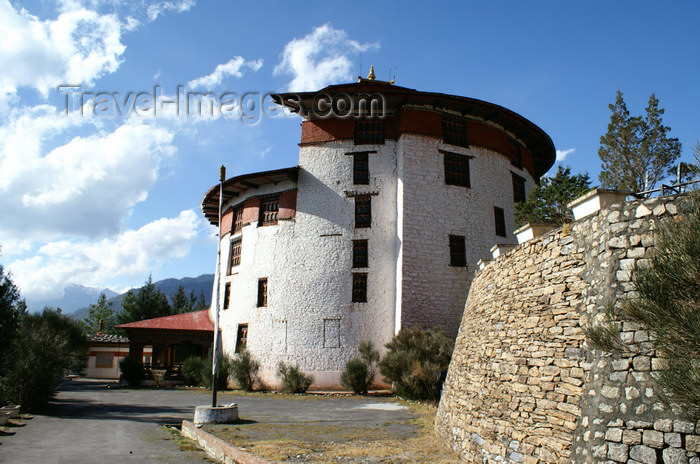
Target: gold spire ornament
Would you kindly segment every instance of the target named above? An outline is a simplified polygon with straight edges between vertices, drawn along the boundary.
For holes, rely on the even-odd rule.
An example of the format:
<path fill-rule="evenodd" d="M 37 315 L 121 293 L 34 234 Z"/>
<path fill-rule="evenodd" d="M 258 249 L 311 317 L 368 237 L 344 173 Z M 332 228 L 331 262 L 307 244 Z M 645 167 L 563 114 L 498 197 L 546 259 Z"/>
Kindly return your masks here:
<path fill-rule="evenodd" d="M 372 65 L 369 72 L 367 79 L 370 80 L 375 80 L 375 73 Z"/>

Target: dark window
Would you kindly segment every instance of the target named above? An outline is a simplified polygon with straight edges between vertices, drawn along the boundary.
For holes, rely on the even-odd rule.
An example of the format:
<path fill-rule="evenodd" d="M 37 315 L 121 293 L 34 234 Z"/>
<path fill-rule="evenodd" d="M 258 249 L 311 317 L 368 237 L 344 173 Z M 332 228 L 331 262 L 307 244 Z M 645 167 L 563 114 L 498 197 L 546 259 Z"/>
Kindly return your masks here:
<path fill-rule="evenodd" d="M 368 153 L 355 153 L 353 156 L 354 160 L 353 171 L 353 176 L 354 184 L 362 184 L 364 185 L 369 184 L 369 172 Z"/>
<path fill-rule="evenodd" d="M 510 156 L 512 165 L 518 168 L 522 168 L 522 161 L 521 146 L 516 141 L 511 139 L 510 152 Z"/>
<path fill-rule="evenodd" d="M 371 195 L 361 195 L 355 197 L 355 228 L 364 228 L 371 227 Z"/>
<path fill-rule="evenodd" d="M 230 263 L 229 274 L 235 266 L 240 265 L 241 259 L 242 245 L 242 241 L 240 238 L 231 243 L 231 250 Z"/>
<path fill-rule="evenodd" d="M 467 145 L 468 147 L 464 120 L 460 118 L 454 118 L 445 116 L 442 121 L 443 131 L 443 141 L 449 144 L 466 147 Z"/>
<path fill-rule="evenodd" d="M 257 307 L 267 307 L 267 292 L 268 282 L 267 278 L 259 279 L 258 284 Z"/>
<path fill-rule="evenodd" d="M 237 337 L 235 351 L 236 353 L 240 353 L 245 350 L 247 346 L 248 326 L 247 324 L 239 324 L 237 332 Z"/>
<path fill-rule="evenodd" d="M 368 267 L 368 240 L 353 240 L 353 268 L 359 268 Z"/>
<path fill-rule="evenodd" d="M 367 302 L 367 273 L 353 273 L 352 302 Z"/>
<path fill-rule="evenodd" d="M 446 184 L 466 187 L 470 187 L 469 157 L 461 154 L 447 152 L 443 152 L 444 156 L 445 182 Z"/>
<path fill-rule="evenodd" d="M 512 173 L 513 193 L 514 201 L 517 203 L 526 201 L 525 184 L 525 179 L 522 177 Z"/>
<path fill-rule="evenodd" d="M 384 121 L 377 119 L 357 119 L 355 122 L 355 144 L 384 144 Z"/>
<path fill-rule="evenodd" d="M 96 355 L 95 368 L 112 368 L 113 366 L 114 355 L 111 353 L 107 353 L 97 352 Z"/>
<path fill-rule="evenodd" d="M 261 197 L 261 202 L 259 214 L 259 220 L 258 225 L 260 226 L 278 224 L 279 199 L 280 195 L 277 194 Z"/>
<path fill-rule="evenodd" d="M 228 309 L 229 307 L 229 303 L 231 291 L 231 283 L 226 283 L 225 286 L 224 298 L 223 303 L 223 309 Z"/>
<path fill-rule="evenodd" d="M 495 229 L 495 234 L 502 237 L 506 237 L 506 232 L 505 217 L 504 210 L 498 207 L 494 207 Z"/>
<path fill-rule="evenodd" d="M 241 231 L 242 229 L 243 207 L 239 207 L 233 210 L 233 229 L 232 233 L 235 234 Z"/>
<path fill-rule="evenodd" d="M 465 240 L 465 236 L 449 235 L 450 261 L 450 266 L 466 267 L 466 255 Z"/>

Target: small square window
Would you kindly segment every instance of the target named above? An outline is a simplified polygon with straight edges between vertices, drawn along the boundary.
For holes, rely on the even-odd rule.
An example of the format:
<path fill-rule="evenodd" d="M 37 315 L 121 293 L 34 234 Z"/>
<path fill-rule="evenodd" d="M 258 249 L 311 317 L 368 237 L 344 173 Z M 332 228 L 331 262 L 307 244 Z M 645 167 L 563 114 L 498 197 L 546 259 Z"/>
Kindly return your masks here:
<path fill-rule="evenodd" d="M 258 225 L 261 226 L 278 224 L 279 199 L 281 195 L 277 194 L 273 195 L 268 195 L 261 197 L 261 201 L 259 213 L 259 218 Z"/>
<path fill-rule="evenodd" d="M 466 187 L 470 187 L 469 157 L 464 155 L 448 152 L 442 152 L 444 156 L 445 183 L 449 185 L 453 185 Z"/>
<path fill-rule="evenodd" d="M 366 228 L 371 227 L 371 195 L 360 195 L 355 197 L 355 228 Z"/>
<path fill-rule="evenodd" d="M 498 207 L 494 207 L 495 229 L 495 233 L 497 236 L 506 237 L 506 230 L 504 209 Z"/>
<path fill-rule="evenodd" d="M 267 307 L 267 300 L 268 280 L 267 278 L 263 278 L 258 280 L 257 307 Z"/>
<path fill-rule="evenodd" d="M 369 166 L 368 159 L 369 157 L 367 152 L 362 153 L 355 153 L 353 156 L 354 160 L 353 163 L 353 184 L 365 185 L 369 184 Z"/>
<path fill-rule="evenodd" d="M 353 240 L 353 268 L 361 268 L 368 267 L 368 240 Z"/>
<path fill-rule="evenodd" d="M 385 136 L 384 129 L 384 121 L 379 119 L 355 119 L 355 144 L 383 144 Z"/>
<path fill-rule="evenodd" d="M 448 144 L 466 147 L 468 146 L 465 128 L 465 123 L 463 118 L 444 116 L 442 121 L 443 135 L 443 141 Z"/>
<path fill-rule="evenodd" d="M 231 243 L 230 259 L 229 274 L 230 274 L 233 268 L 239 265 L 241 261 L 242 245 L 242 240 L 239 238 Z"/>
<path fill-rule="evenodd" d="M 236 342 L 235 353 L 240 353 L 247 349 L 248 325 L 246 324 L 239 324 L 237 331 L 237 337 Z"/>
<path fill-rule="evenodd" d="M 466 255 L 465 240 L 465 236 L 449 235 L 450 261 L 450 266 L 462 267 L 466 267 Z"/>
<path fill-rule="evenodd" d="M 367 302 L 367 273 L 353 273 L 352 302 Z"/>
<path fill-rule="evenodd" d="M 525 184 L 525 179 L 522 177 L 512 173 L 513 195 L 515 203 L 526 201 Z"/>
<path fill-rule="evenodd" d="M 225 288 L 223 304 L 223 309 L 225 310 L 229 308 L 229 304 L 231 293 L 231 283 L 229 282 L 225 284 Z"/>

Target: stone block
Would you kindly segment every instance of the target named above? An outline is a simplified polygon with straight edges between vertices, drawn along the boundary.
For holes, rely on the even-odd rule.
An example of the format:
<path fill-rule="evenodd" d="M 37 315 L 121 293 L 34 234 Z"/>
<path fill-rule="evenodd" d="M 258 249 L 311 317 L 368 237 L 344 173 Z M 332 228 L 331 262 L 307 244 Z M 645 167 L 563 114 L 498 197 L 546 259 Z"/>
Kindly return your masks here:
<path fill-rule="evenodd" d="M 693 423 L 688 421 L 680 420 L 674 420 L 673 425 L 673 431 L 681 433 L 693 433 L 695 428 Z"/>
<path fill-rule="evenodd" d="M 626 463 L 628 459 L 629 455 L 629 450 L 627 445 L 614 443 L 608 443 L 608 450 L 607 457 L 612 460 L 616 462 Z"/>
<path fill-rule="evenodd" d="M 654 422 L 653 426 L 655 430 L 663 432 L 671 432 L 673 429 L 673 420 L 671 419 L 659 419 Z"/>
<path fill-rule="evenodd" d="M 674 448 L 668 448 L 663 450 L 662 457 L 664 464 L 689 464 L 689 461 L 685 451 L 680 449 Z"/>
<path fill-rule="evenodd" d="M 656 451 L 649 447 L 642 445 L 631 446 L 629 453 L 629 457 L 644 464 L 656 464 L 657 462 Z"/>
<path fill-rule="evenodd" d="M 605 397 L 611 399 L 616 399 L 620 397 L 620 392 L 619 387 L 615 387 L 607 385 L 604 385 L 601 390 L 601 394 Z"/>
<path fill-rule="evenodd" d="M 633 366 L 634 370 L 643 372 L 651 370 L 651 359 L 647 356 L 636 356 L 633 360 Z"/>
<path fill-rule="evenodd" d="M 641 395 L 640 394 L 639 390 L 635 387 L 631 386 L 625 388 L 625 396 L 627 400 L 632 400 L 637 398 Z"/>
<path fill-rule="evenodd" d="M 610 442 L 614 442 L 618 443 L 622 441 L 622 436 L 623 432 L 622 429 L 618 428 L 610 428 L 606 431 L 605 436 L 605 440 Z"/>
<path fill-rule="evenodd" d="M 664 436 L 663 432 L 656 431 L 652 430 L 646 430 L 643 432 L 642 443 L 645 445 L 649 446 L 653 448 L 663 448 L 664 444 Z"/>
<path fill-rule="evenodd" d="M 693 452 L 700 453 L 700 435 L 686 435 L 685 439 L 686 441 L 686 449 Z"/>
<path fill-rule="evenodd" d="M 636 445 L 641 444 L 642 438 L 642 434 L 635 430 L 624 430 L 622 437 L 622 443 L 629 445 Z"/>
<path fill-rule="evenodd" d="M 679 448 L 681 447 L 682 443 L 681 439 L 681 435 L 678 433 L 664 433 L 664 439 L 665 443 L 672 447 Z"/>

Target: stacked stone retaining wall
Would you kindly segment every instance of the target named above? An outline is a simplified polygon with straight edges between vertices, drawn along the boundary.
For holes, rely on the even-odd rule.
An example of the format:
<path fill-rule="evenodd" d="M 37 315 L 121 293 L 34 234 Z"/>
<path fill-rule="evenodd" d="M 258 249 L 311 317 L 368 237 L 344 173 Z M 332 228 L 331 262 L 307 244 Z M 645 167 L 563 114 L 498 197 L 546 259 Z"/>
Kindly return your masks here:
<path fill-rule="evenodd" d="M 610 305 L 617 305 L 635 294 L 630 275 L 636 265 L 647 265 L 658 221 L 676 216 L 684 196 L 647 199 L 616 204 L 589 217 L 522 244 L 484 268 L 472 282 L 436 420 L 436 432 L 468 461 L 490 463 L 592 463 L 596 462 L 700 464 L 700 425 L 687 422 L 663 406 L 651 375 L 662 365 L 650 342 L 648 333 L 632 322 L 622 322 L 620 336 L 626 345 L 626 352 L 614 355 L 591 347 L 586 341 L 585 326 L 601 321 Z"/>

